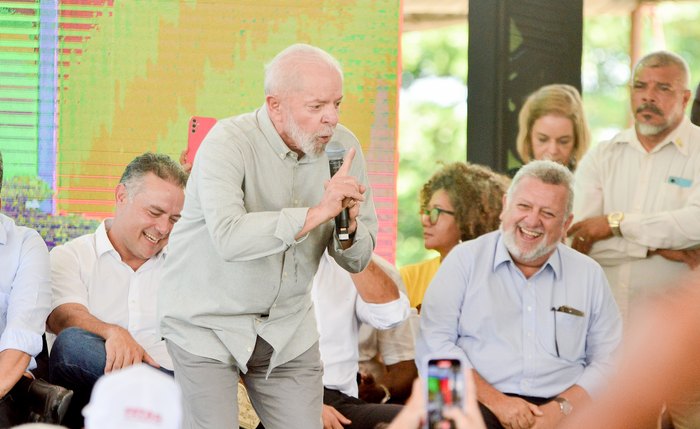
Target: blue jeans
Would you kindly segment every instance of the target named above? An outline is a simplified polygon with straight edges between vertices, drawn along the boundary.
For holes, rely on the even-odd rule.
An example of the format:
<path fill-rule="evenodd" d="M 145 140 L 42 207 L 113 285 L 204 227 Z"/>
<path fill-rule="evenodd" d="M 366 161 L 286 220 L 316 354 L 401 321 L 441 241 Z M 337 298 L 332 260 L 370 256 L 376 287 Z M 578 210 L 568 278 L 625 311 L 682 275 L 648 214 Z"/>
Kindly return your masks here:
<path fill-rule="evenodd" d="M 49 358 L 49 381 L 74 391 L 74 395 L 62 424 L 72 429 L 79 429 L 83 427 L 82 409 L 89 401 L 94 383 L 103 375 L 106 362 L 105 340 L 99 336 L 78 328 L 71 327 L 63 330 L 57 337 L 51 350 Z"/>
<path fill-rule="evenodd" d="M 62 424 L 72 429 L 81 429 L 83 425 L 82 409 L 89 401 L 94 384 L 103 375 L 106 362 L 106 356 L 105 341 L 102 337 L 79 328 L 72 327 L 63 330 L 57 337 L 51 350 L 49 360 L 49 381 L 54 384 L 60 385 L 74 391 L 74 395 L 65 418 Z M 172 376 L 173 372 L 163 369 L 162 371 Z"/>

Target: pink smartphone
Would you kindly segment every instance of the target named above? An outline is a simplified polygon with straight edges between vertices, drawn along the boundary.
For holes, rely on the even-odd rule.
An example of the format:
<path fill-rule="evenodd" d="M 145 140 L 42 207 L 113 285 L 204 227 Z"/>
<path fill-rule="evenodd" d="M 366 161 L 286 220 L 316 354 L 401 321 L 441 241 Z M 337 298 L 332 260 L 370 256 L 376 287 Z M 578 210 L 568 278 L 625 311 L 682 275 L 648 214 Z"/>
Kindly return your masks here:
<path fill-rule="evenodd" d="M 217 120 L 214 118 L 208 117 L 194 116 L 189 120 L 187 155 L 187 163 L 192 164 L 194 161 L 195 155 L 204 138 L 208 133 L 212 127 L 216 124 Z"/>

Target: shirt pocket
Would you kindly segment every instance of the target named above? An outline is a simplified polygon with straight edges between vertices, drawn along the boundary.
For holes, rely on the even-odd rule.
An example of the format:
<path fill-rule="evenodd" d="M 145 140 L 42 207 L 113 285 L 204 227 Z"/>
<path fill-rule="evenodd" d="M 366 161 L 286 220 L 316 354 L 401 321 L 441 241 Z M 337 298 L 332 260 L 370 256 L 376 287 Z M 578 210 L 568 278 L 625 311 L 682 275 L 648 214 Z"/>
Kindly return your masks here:
<path fill-rule="evenodd" d="M 667 210 L 673 210 L 682 208 L 686 203 L 691 193 L 694 188 L 691 180 L 691 185 L 686 185 L 686 179 L 678 178 L 673 179 L 674 183 L 671 183 L 672 178 L 667 178 L 665 182 L 661 186 L 660 191 L 660 195 L 663 195 L 665 202 L 663 207 Z"/>
<path fill-rule="evenodd" d="M 554 317 L 555 317 L 555 343 L 558 347 L 559 357 L 568 361 L 574 362 L 584 357 L 587 329 L 587 321 L 585 317 L 573 315 L 556 310 Z"/>

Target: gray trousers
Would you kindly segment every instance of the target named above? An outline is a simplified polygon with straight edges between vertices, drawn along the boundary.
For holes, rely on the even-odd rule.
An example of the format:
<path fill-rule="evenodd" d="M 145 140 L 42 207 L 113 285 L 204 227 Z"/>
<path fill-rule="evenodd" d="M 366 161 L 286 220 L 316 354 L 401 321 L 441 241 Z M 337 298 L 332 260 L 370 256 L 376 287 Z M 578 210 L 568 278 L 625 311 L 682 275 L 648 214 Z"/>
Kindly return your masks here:
<path fill-rule="evenodd" d="M 183 395 L 183 429 L 238 428 L 237 384 L 241 376 L 247 388 L 252 405 L 266 429 L 287 429 L 291 428 L 322 429 L 321 415 L 323 394 L 322 377 L 322 365 L 317 343 L 295 359 L 275 368 L 266 380 L 266 375 L 273 348 L 259 336 L 248 364 L 248 372 L 240 375 L 238 366 L 191 354 L 168 340 L 167 347 L 175 366 L 175 379 L 180 385 Z"/>

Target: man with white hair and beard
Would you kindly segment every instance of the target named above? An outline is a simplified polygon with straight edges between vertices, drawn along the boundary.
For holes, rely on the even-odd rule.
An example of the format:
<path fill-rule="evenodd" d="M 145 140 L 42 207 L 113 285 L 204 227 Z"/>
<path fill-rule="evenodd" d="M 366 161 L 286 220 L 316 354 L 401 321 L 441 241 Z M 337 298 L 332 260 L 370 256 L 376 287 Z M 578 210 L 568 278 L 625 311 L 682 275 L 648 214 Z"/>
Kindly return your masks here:
<path fill-rule="evenodd" d="M 576 173 L 576 194 L 574 214 L 576 220 L 569 232 L 574 248 L 590 255 L 602 265 L 624 319 L 634 312 L 635 304 L 642 296 L 657 291 L 697 266 L 700 262 L 700 130 L 685 115 L 685 109 L 691 97 L 688 66 L 682 57 L 670 52 L 660 51 L 646 55 L 635 66 L 631 82 L 631 106 L 635 121 L 634 126 L 621 132 L 611 140 L 598 145 L 584 157 Z M 700 401 L 696 401 L 696 415 L 672 412 L 675 429 L 700 427 Z"/>
<path fill-rule="evenodd" d="M 423 302 L 417 351 L 419 363 L 431 355 L 461 355 L 474 372 L 479 403 L 488 428 L 551 428 L 577 409 L 605 382 L 621 337 L 621 320 L 602 270 L 594 260 L 566 246 L 562 241 L 572 220 L 573 178 L 568 169 L 552 161 L 532 161 L 516 174 L 504 199 L 500 229 L 456 246 L 445 259 L 428 289 Z"/>
<path fill-rule="evenodd" d="M 311 297 L 312 280 L 325 250 L 347 272 L 361 272 L 369 263 L 375 243 L 377 222 L 360 145 L 354 134 L 338 123 L 338 110 L 343 97 L 343 74 L 337 61 L 324 50 L 298 43 L 280 52 L 265 68 L 265 104 L 254 112 L 220 120 L 208 134 L 197 153 L 187 186 L 184 211 L 170 238 L 170 250 L 159 296 L 159 311 L 162 332 L 174 362 L 175 376 L 183 391 L 183 425 L 185 429 L 238 427 L 237 384 L 242 377 L 254 408 L 266 429 L 299 428 L 320 429 L 323 389 L 318 337 Z M 324 148 L 332 140 L 347 150 L 341 169 L 331 178 Z M 346 208 L 349 212 L 349 240 L 339 240 L 332 219 Z"/>

